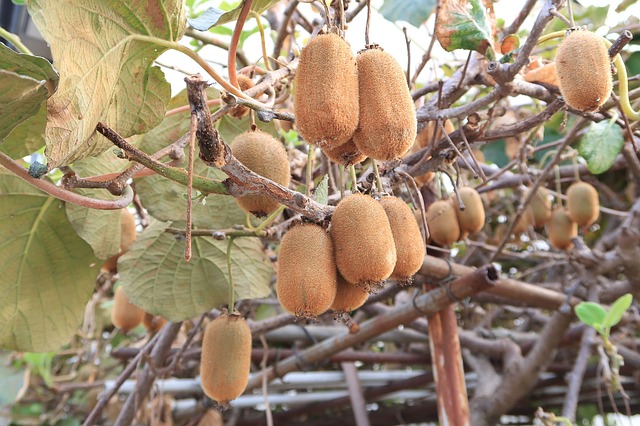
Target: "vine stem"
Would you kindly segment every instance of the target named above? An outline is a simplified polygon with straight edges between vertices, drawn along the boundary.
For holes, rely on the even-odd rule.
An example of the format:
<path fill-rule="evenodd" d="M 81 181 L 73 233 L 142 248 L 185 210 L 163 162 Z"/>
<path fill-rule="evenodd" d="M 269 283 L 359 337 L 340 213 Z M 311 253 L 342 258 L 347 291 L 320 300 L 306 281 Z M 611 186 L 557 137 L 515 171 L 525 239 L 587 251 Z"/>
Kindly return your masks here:
<path fill-rule="evenodd" d="M 357 178 L 354 164 L 349 166 L 349 171 L 351 176 L 352 184 L 352 189 L 354 193 L 355 193 L 359 192 L 357 186 Z"/>
<path fill-rule="evenodd" d="M 252 231 L 254 231 L 256 235 L 260 235 L 264 229 L 268 226 L 277 218 L 279 214 L 283 212 L 286 207 L 287 206 L 281 205 L 272 213 L 259 225 Z"/>
<path fill-rule="evenodd" d="M 8 31 L 1 27 L 0 28 L 0 36 L 15 46 L 20 52 L 31 55 L 33 54 L 22 42 L 19 36 Z"/>
<path fill-rule="evenodd" d="M 307 159 L 306 170 L 306 195 L 309 197 L 311 193 L 311 187 L 314 158 L 315 156 L 315 145 L 309 144 Z"/>
<path fill-rule="evenodd" d="M 193 190 L 193 175 L 194 155 L 196 139 L 196 132 L 198 124 L 198 116 L 194 112 L 191 117 L 188 164 L 187 200 L 186 219 L 186 224 L 185 253 L 184 257 L 186 262 L 190 261 L 192 254 L 192 206 L 193 202 L 192 198 Z"/>
<path fill-rule="evenodd" d="M 2 152 L 0 152 L 0 166 L 4 167 L 28 183 L 50 195 L 63 201 L 89 208 L 103 210 L 118 210 L 127 207 L 133 200 L 133 191 L 129 185 L 127 185 L 121 197 L 114 200 L 103 200 L 87 197 L 64 189 L 44 179 L 39 179 L 33 178 L 25 168 Z"/>
<path fill-rule="evenodd" d="M 258 27 L 261 39 L 261 46 L 263 57 L 264 64 L 267 71 L 272 71 L 271 65 L 268 60 L 269 58 L 266 49 L 266 41 L 265 35 L 264 28 L 262 24 L 260 15 L 253 11 L 251 11 L 252 16 L 255 18 L 257 26 Z"/>
<path fill-rule="evenodd" d="M 227 265 L 229 278 L 228 279 L 229 287 L 228 292 L 229 290 L 229 312 L 233 313 L 234 309 L 234 288 L 232 272 L 231 251 L 233 245 L 234 237 L 230 236 L 228 242 L 226 255 L 227 257 Z"/>
<path fill-rule="evenodd" d="M 228 51 L 228 70 L 230 83 L 235 87 L 239 87 L 236 69 L 236 52 L 240 37 L 243 27 L 252 5 L 253 0 L 245 0 L 242 7 L 241 11 L 236 23 L 230 44 L 230 47 Z"/>

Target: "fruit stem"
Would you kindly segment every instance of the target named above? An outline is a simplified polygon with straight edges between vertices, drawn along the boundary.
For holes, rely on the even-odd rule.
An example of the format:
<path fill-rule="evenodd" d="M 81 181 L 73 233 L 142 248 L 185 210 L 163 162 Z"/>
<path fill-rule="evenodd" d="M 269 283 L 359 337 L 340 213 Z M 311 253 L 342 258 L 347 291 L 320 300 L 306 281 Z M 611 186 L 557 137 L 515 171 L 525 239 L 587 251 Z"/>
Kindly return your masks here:
<path fill-rule="evenodd" d="M 1 27 L 0 28 L 0 36 L 6 40 L 10 43 L 21 52 L 26 54 L 33 55 L 33 54 L 22 42 L 19 36 L 8 31 Z"/>
<path fill-rule="evenodd" d="M 561 180 L 559 164 L 554 167 L 555 180 L 556 192 L 561 195 L 562 193 Z M 558 196 L 558 200 L 560 208 L 564 207 L 562 198 Z"/>
<path fill-rule="evenodd" d="M 254 232 L 258 235 L 277 218 L 280 213 L 282 213 L 286 207 L 285 205 L 281 205 L 272 213 L 258 226 L 254 229 Z"/>
<path fill-rule="evenodd" d="M 354 193 L 358 193 L 359 192 L 357 186 L 357 180 L 355 168 L 355 165 L 351 165 L 350 164 L 349 169 L 351 175 L 352 185 L 352 190 Z"/>
<path fill-rule="evenodd" d="M 560 31 L 556 31 L 546 35 L 540 37 L 537 42 L 537 45 L 553 39 L 564 37 L 566 33 L 566 30 L 562 30 Z"/>
<path fill-rule="evenodd" d="M 339 177 L 340 197 L 341 200 L 344 196 L 345 188 L 345 172 L 344 174 L 345 169 L 343 165 L 339 165 L 338 167 L 339 171 Z"/>
<path fill-rule="evenodd" d="M 379 193 L 383 193 L 384 192 L 379 172 L 377 164 L 375 160 L 376 159 L 372 159 L 372 165 L 374 173 L 377 189 Z"/>
<path fill-rule="evenodd" d="M 232 272 L 231 267 L 231 251 L 233 243 L 234 237 L 229 237 L 226 255 L 227 257 L 228 279 L 229 287 L 229 303 L 228 308 L 230 312 L 234 312 L 234 288 Z"/>
<path fill-rule="evenodd" d="M 309 198 L 311 194 L 312 178 L 313 165 L 315 156 L 315 145 L 309 144 L 307 159 L 306 170 L 306 194 Z"/>
<path fill-rule="evenodd" d="M 640 113 L 634 110 L 630 103 L 628 89 L 627 71 L 624 63 L 619 53 L 617 54 L 613 61 L 618 73 L 619 79 L 619 84 L 620 106 L 626 116 L 635 121 L 640 120 Z M 602 38 L 607 46 L 609 47 L 613 44 L 607 40 Z"/>
<path fill-rule="evenodd" d="M 266 50 L 266 46 L 264 28 L 261 22 L 261 16 L 254 11 L 251 11 L 251 15 L 255 18 L 260 34 L 261 40 L 261 45 L 264 63 L 265 63 L 265 67 L 268 71 L 272 71 L 271 65 L 268 60 L 269 58 Z"/>

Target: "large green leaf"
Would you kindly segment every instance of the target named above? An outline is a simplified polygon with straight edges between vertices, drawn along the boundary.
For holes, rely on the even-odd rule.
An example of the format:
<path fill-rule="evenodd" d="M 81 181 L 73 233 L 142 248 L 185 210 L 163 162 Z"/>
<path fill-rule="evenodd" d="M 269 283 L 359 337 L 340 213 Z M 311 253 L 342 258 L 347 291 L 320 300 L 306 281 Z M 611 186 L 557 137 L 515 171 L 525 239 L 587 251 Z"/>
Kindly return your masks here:
<path fill-rule="evenodd" d="M 392 22 L 399 21 L 405 21 L 418 28 L 422 23 L 426 21 L 433 11 L 436 6 L 436 0 L 414 0 L 410 1 L 402 0 L 385 0 L 379 11 L 384 17 L 386 19 Z"/>
<path fill-rule="evenodd" d="M 44 134 L 45 132 L 47 111 L 45 105 L 41 104 L 38 112 L 14 128 L 0 145 L 0 151 L 15 159 L 23 157 L 37 151 L 45 145 L 45 139 Z"/>
<path fill-rule="evenodd" d="M 215 7 L 211 7 L 204 11 L 198 18 L 188 19 L 189 25 L 195 29 L 202 31 L 206 31 L 210 28 L 214 26 L 220 25 L 237 20 L 240 14 L 244 1 L 236 7 L 227 11 Z M 259 14 L 266 10 L 273 5 L 279 2 L 281 0 L 254 0 L 250 8 L 253 11 Z"/>
<path fill-rule="evenodd" d="M 102 120 L 124 137 L 145 132 L 157 125 L 163 118 L 166 105 L 170 98 L 170 87 L 159 68 L 152 66 L 153 61 L 166 49 L 153 42 L 153 38 L 174 41 L 182 37 L 186 21 L 182 0 L 62 0 L 58 1 L 30 0 L 26 3 L 32 19 L 51 47 L 52 55 L 61 75 L 59 90 L 47 101 L 48 117 L 46 133 L 47 155 L 50 169 L 92 155 L 100 154 L 110 144 L 103 137 L 96 137 L 95 125 Z"/>
<path fill-rule="evenodd" d="M 104 210 L 92 209 L 69 203 L 66 207 L 67 216 L 71 224 L 80 237 L 90 244 L 96 257 L 103 259 L 118 253 L 120 249 L 120 227 L 121 214 L 119 210 Z M 82 177 L 87 177 L 105 175 L 111 173 L 119 173 L 131 165 L 129 161 L 118 158 L 112 151 L 108 150 L 100 156 L 87 158 L 74 163 L 74 170 Z M 117 198 L 104 189 L 78 189 L 74 191 L 86 196 L 99 199 L 112 200 Z"/>
<path fill-rule="evenodd" d="M 440 4 L 435 28 L 438 41 L 445 50 L 450 51 L 460 49 L 473 50 L 486 55 L 492 59 L 493 54 L 493 40 L 490 21 L 481 0 L 442 0 Z"/>
<path fill-rule="evenodd" d="M 0 347 L 23 351 L 38 351 L 56 350 L 70 339 L 81 322 L 86 304 L 93 288 L 98 271 L 98 265 L 90 247 L 77 235 L 68 220 L 63 203 L 36 189 L 5 169 L 0 168 L 0 277 Z"/>
<path fill-rule="evenodd" d="M 171 224 L 155 221 L 140 234 L 138 238 L 118 262 L 121 283 L 131 301 L 148 312 L 176 321 L 190 318 L 228 302 L 228 278 L 226 252 L 227 248 L 227 241 L 218 241 L 208 237 L 194 238 L 192 245 L 192 259 L 187 263 L 184 259 L 184 240 L 164 231 Z M 236 299 L 259 298 L 268 296 L 273 269 L 263 250 L 261 240 L 254 238 L 235 239 L 231 254 L 233 279 Z"/>
<path fill-rule="evenodd" d="M 589 171 L 593 174 L 601 174 L 608 170 L 614 163 L 624 144 L 624 139 L 622 133 L 622 129 L 611 120 L 606 120 L 600 122 L 591 124 L 587 132 L 582 138 L 578 148 L 581 156 L 586 160 Z"/>
<path fill-rule="evenodd" d="M 55 90 L 58 82 L 58 75 L 46 59 L 30 55 L 20 54 L 0 43 L 0 142 L 4 139 L 15 127 L 37 113 L 41 103 L 47 99 Z"/>

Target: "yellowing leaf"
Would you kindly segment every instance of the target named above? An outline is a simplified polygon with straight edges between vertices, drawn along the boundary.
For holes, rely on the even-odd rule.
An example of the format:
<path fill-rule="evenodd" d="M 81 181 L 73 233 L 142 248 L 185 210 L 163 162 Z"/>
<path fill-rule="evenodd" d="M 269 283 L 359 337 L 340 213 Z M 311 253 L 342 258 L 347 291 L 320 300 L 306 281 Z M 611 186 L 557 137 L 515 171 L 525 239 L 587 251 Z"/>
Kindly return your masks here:
<path fill-rule="evenodd" d="M 26 183 L 19 178 L 0 167 L 0 267 L 0 347 L 14 350 L 39 352 L 57 349 L 69 341 L 81 323 L 86 304 L 94 287 L 99 265 L 94 257 L 91 249 L 75 232 L 68 221 L 63 203 Z"/>
<path fill-rule="evenodd" d="M 473 50 L 486 55 L 492 60 L 494 53 L 492 32 L 490 18 L 484 6 L 480 0 L 442 0 L 439 6 L 435 30 L 438 41 L 445 50 L 450 51 L 460 49 Z"/>
<path fill-rule="evenodd" d="M 96 136 L 95 125 L 102 120 L 124 137 L 146 132 L 162 120 L 166 105 L 170 98 L 170 88 L 159 68 L 152 66 L 153 61 L 166 49 L 154 43 L 154 38 L 172 41 L 180 40 L 184 32 L 185 14 L 181 0 L 60 0 L 56 1 L 30 0 L 27 4 L 32 19 L 51 47 L 54 62 L 59 69 L 61 77 L 58 92 L 47 101 L 46 153 L 50 169 L 92 155 L 98 155 L 111 144 L 103 138 Z"/>

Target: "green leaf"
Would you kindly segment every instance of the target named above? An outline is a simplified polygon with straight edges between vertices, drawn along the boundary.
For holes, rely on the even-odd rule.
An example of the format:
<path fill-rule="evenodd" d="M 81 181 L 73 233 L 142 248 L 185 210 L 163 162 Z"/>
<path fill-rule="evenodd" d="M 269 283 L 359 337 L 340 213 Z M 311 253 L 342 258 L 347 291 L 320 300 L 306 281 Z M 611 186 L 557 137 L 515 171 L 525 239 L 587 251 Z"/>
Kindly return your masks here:
<path fill-rule="evenodd" d="M 192 244 L 192 259 L 187 263 L 184 259 L 185 240 L 163 231 L 172 224 L 155 221 L 141 233 L 136 241 L 130 246 L 129 251 L 120 258 L 118 265 L 120 282 L 131 301 L 148 312 L 175 321 L 191 318 L 228 301 L 228 278 L 226 253 L 227 241 L 219 241 L 206 237 L 194 238 Z M 263 250 L 261 241 L 256 238 L 235 238 L 231 254 L 233 279 L 236 299 L 258 298 L 265 297 L 270 293 L 269 286 L 273 273 L 273 269 Z"/>
<path fill-rule="evenodd" d="M 10 405 L 14 403 L 20 391 L 24 384 L 25 371 L 24 367 L 19 369 L 11 365 L 10 360 L 12 354 L 0 352 L 0 408 L 6 405 Z"/>
<path fill-rule="evenodd" d="M 212 27 L 217 26 L 237 20 L 241 12 L 244 1 L 232 10 L 226 11 L 218 8 L 212 7 L 209 8 L 196 18 L 188 18 L 187 20 L 190 26 L 199 31 L 206 31 Z M 260 14 L 281 0 L 254 0 L 250 8 L 250 10 Z"/>
<path fill-rule="evenodd" d="M 0 347 L 23 351 L 38 351 L 56 350 L 70 339 L 82 320 L 86 304 L 93 289 L 98 270 L 97 262 L 90 247 L 75 233 L 65 214 L 64 204 L 40 191 L 4 169 L 0 167 L 0 234 L 2 238 L 0 245 Z"/>
<path fill-rule="evenodd" d="M 592 123 L 586 133 L 581 140 L 578 148 L 580 155 L 586 160 L 588 169 L 593 174 L 601 174 L 608 170 L 614 163 L 624 144 L 624 139 L 622 133 L 622 129 L 610 120 L 606 120 L 596 123 Z"/>
<path fill-rule="evenodd" d="M 493 40 L 489 18 L 485 12 L 485 9 L 480 0 L 456 1 L 449 0 L 442 3 L 438 12 L 438 16 L 435 29 L 437 38 L 442 47 L 447 51 L 452 51 L 458 49 L 474 50 L 482 54 L 487 55 L 492 59 L 493 53 Z"/>
<path fill-rule="evenodd" d="M 385 19 L 392 22 L 401 21 L 405 21 L 418 28 L 422 23 L 426 21 L 433 11 L 436 5 L 436 0 L 414 0 L 410 1 L 402 0 L 385 0 L 379 11 Z"/>
<path fill-rule="evenodd" d="M 67 216 L 76 233 L 91 246 L 97 259 L 105 259 L 120 252 L 120 224 L 121 214 L 120 210 L 104 210 L 92 209 L 69 203 L 66 207 Z M 97 157 L 87 158 L 74 163 L 74 170 L 79 176 L 84 178 L 112 173 L 118 173 L 131 166 L 131 162 L 119 158 L 110 150 Z M 74 191 L 88 197 L 107 200 L 112 200 L 117 198 L 104 189 L 78 189 Z"/>
<path fill-rule="evenodd" d="M 0 142 L 18 125 L 36 114 L 40 108 L 41 103 L 47 99 L 56 89 L 59 77 L 49 62 L 44 58 L 17 53 L 0 42 L 0 95 L 2 96 L 0 104 Z"/>
<path fill-rule="evenodd" d="M 14 128 L 0 145 L 0 150 L 13 159 L 21 158 L 40 150 L 45 144 L 44 132 L 45 133 L 47 111 L 45 105 L 41 104 L 39 111 L 35 114 Z"/>
<path fill-rule="evenodd" d="M 29 352 L 24 354 L 23 359 L 30 368 L 33 373 L 41 377 L 47 386 L 50 387 L 53 385 L 53 378 L 51 370 L 53 359 L 56 353 L 54 352 Z"/>
<path fill-rule="evenodd" d="M 322 179 L 316 188 L 315 193 L 315 197 L 317 202 L 323 204 L 328 204 L 328 175 L 324 175 Z"/>
<path fill-rule="evenodd" d="M 183 36 L 186 19 L 182 0 L 160 0 L 124 2 L 120 0 L 70 0 L 63 2 L 40 0 L 27 1 L 29 14 L 51 48 L 54 63 L 58 64 L 61 77 L 59 89 L 47 102 L 48 116 L 46 132 L 47 155 L 50 169 L 104 151 L 111 143 L 94 131 L 97 122 L 105 122 L 123 137 L 144 133 L 158 124 L 163 118 L 166 105 L 170 98 L 170 87 L 159 68 L 152 66 L 154 60 L 167 49 L 155 43 L 153 39 L 177 41 Z"/>
<path fill-rule="evenodd" d="M 136 179 L 136 188 L 143 204 L 154 218 L 165 221 L 186 221 L 186 211 L 187 201 L 183 196 L 187 191 L 186 187 L 161 176 L 154 175 Z M 204 205 L 194 202 L 192 206 L 192 218 L 194 226 L 202 228 L 215 229 L 227 228 L 237 224 L 244 223 L 246 215 L 237 204 L 233 197 L 225 195 L 209 195 Z M 194 163 L 194 173 L 199 175 L 221 180 L 227 177 L 224 173 L 214 168 L 208 167 L 198 159 Z"/>
<path fill-rule="evenodd" d="M 596 325 L 602 325 L 605 318 L 608 312 L 600 305 L 596 303 L 592 302 L 580 302 L 574 309 L 576 314 L 580 321 L 589 326 L 596 328 Z"/>
<path fill-rule="evenodd" d="M 609 329 L 619 323 L 622 318 L 624 314 L 629 308 L 633 301 L 633 297 L 631 293 L 627 293 L 616 300 L 612 305 L 603 321 L 603 326 Z"/>

